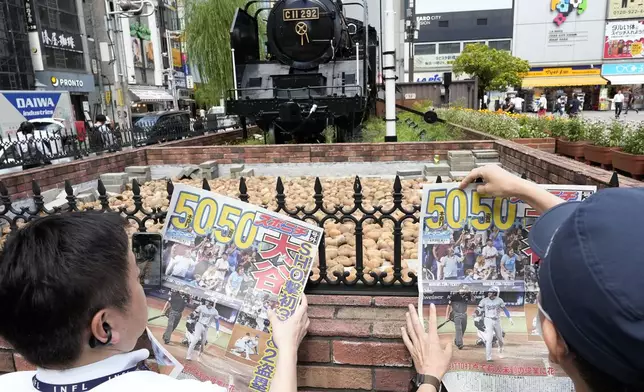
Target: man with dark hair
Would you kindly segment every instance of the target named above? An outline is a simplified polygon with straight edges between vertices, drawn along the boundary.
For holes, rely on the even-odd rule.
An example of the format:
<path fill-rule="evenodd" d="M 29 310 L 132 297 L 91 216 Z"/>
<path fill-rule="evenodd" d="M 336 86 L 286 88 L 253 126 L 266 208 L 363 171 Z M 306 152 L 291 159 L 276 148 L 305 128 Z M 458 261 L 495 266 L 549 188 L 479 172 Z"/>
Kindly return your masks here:
<path fill-rule="evenodd" d="M 177 380 L 158 373 L 137 370 L 139 362 L 150 357 L 147 349 L 132 351 L 147 325 L 147 309 L 146 298 L 138 277 L 139 273 L 125 229 L 127 224 L 119 214 L 92 212 L 74 212 L 40 218 L 11 233 L 4 246 L 0 260 L 0 335 L 28 361 L 37 366 L 37 371 L 11 373 L 0 376 L 0 391 L 22 392 L 45 391 L 84 391 L 94 389 L 101 392 L 150 390 L 167 392 L 180 390 L 218 392 L 226 389 L 192 380 Z M 297 350 L 308 326 L 305 297 L 292 318 L 282 322 L 272 312 L 273 339 L 280 350 L 275 377 L 271 385 L 271 391 L 297 391 L 296 374 Z"/>

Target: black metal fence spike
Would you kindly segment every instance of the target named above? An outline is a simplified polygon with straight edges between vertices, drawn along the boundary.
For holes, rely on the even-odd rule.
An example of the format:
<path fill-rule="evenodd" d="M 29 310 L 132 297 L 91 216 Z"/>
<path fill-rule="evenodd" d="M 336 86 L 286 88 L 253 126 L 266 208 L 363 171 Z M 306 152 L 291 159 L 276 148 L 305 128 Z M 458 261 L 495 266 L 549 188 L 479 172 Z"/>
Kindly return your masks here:
<path fill-rule="evenodd" d="M 439 176 L 437 176 L 435 184 L 436 183 L 442 183 L 443 181 L 442 182 L 442 178 L 439 174 Z"/>
<path fill-rule="evenodd" d="M 614 171 L 609 181 L 608 186 L 611 187 L 619 187 L 619 180 L 618 173 L 615 171 Z"/>
<path fill-rule="evenodd" d="M 246 179 L 243 177 L 240 178 L 239 189 L 239 199 L 244 202 L 248 202 L 249 201 L 248 188 L 247 190 Z"/>
<path fill-rule="evenodd" d="M 362 192 L 362 187 L 361 182 L 359 176 L 355 176 L 353 187 L 354 193 L 358 193 Z"/>
<path fill-rule="evenodd" d="M 67 195 L 68 196 L 73 196 L 73 188 L 70 181 L 69 180 L 65 180 L 65 184 L 64 188 Z"/>
<path fill-rule="evenodd" d="M 319 177 L 316 177 L 314 186 L 314 190 L 315 194 L 322 194 L 323 188 Z"/>
<path fill-rule="evenodd" d="M 134 195 L 140 195 L 140 186 L 136 178 L 133 178 L 132 181 L 132 191 Z"/>
<path fill-rule="evenodd" d="M 4 196 L 8 196 L 8 190 L 4 182 L 0 180 L 0 195 Z"/>
<path fill-rule="evenodd" d="M 100 196 L 101 195 L 106 195 L 106 189 L 101 179 L 98 179 L 97 186 L 97 190 Z"/>
<path fill-rule="evenodd" d="M 528 177 L 526 173 L 524 172 L 521 176 L 522 179 L 528 179 Z"/>
<path fill-rule="evenodd" d="M 39 184 L 36 180 L 32 180 L 32 191 L 35 197 L 36 196 L 40 196 L 41 194 L 41 188 Z"/>
<path fill-rule="evenodd" d="M 399 176 L 397 175 L 396 175 L 393 186 L 394 193 L 400 193 L 402 190 L 402 184 Z"/>
<path fill-rule="evenodd" d="M 203 178 L 202 185 L 202 189 L 210 192 L 211 188 L 207 179 L 205 178 Z"/>
<path fill-rule="evenodd" d="M 171 179 L 168 179 L 166 185 L 166 189 L 168 193 L 168 194 L 169 199 L 172 195 L 174 190 L 174 185 Z"/>
<path fill-rule="evenodd" d="M 285 190 L 281 177 L 277 177 L 276 190 L 278 194 L 279 195 L 283 195 Z"/>

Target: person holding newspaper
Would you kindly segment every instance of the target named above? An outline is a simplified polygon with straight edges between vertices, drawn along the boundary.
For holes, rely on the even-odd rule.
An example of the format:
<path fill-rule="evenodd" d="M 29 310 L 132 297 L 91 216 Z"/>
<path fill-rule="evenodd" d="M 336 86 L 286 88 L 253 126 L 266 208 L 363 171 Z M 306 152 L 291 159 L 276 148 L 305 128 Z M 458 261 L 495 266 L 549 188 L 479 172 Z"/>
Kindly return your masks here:
<path fill-rule="evenodd" d="M 145 294 L 139 279 L 139 273 L 126 231 L 129 223 L 117 213 L 69 212 L 40 218 L 11 233 L 4 244 L 0 258 L 0 334 L 21 356 L 37 367 L 37 371 L 21 371 L 0 376 L 0 391 L 22 392 L 51 391 L 77 391 L 108 392 L 141 391 L 170 392 L 182 391 L 199 392 L 225 392 L 226 388 L 195 380 L 177 379 L 141 368 L 140 364 L 150 356 L 148 349 L 133 350 L 139 338 L 146 330 L 148 314 Z M 269 313 L 273 340 L 279 350 L 274 378 L 270 386 L 271 392 L 297 392 L 297 348 L 306 334 L 309 323 L 306 298 L 302 297 L 301 303 L 292 316 L 284 321 L 279 320 L 274 312 Z"/>
<path fill-rule="evenodd" d="M 522 179 L 496 166 L 485 166 L 474 170 L 461 182 L 461 189 L 480 178 L 484 182 L 476 187 L 478 193 L 498 197 L 519 197 L 541 214 L 529 233 L 529 243 L 533 252 L 540 256 L 538 314 L 537 327 L 548 349 L 550 360 L 558 364 L 571 378 L 577 391 L 600 392 L 610 391 L 631 392 L 644 390 L 644 297 L 637 288 L 644 282 L 644 270 L 641 266 L 642 254 L 641 234 L 644 230 L 644 188 L 611 188 L 601 190 L 585 200 L 565 202 L 537 185 Z M 578 293 L 584 293 L 581 301 Z"/>

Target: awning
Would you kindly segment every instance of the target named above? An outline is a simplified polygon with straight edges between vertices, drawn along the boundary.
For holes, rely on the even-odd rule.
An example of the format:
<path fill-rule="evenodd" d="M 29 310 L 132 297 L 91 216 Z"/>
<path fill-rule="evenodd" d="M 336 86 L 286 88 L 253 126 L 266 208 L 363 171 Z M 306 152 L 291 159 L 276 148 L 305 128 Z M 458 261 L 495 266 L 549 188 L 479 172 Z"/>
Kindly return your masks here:
<path fill-rule="evenodd" d="M 620 75 L 616 76 L 603 76 L 610 81 L 612 85 L 631 85 L 644 84 L 644 75 Z"/>
<path fill-rule="evenodd" d="M 581 75 L 579 76 L 557 76 L 535 77 L 525 77 L 522 82 L 522 87 L 526 88 L 533 87 L 545 87 L 568 86 L 578 86 L 601 85 L 607 85 L 607 80 L 598 75 Z"/>
<path fill-rule="evenodd" d="M 140 89 L 134 88 L 130 88 L 129 91 L 135 97 L 135 101 L 146 102 L 155 102 L 172 101 L 173 99 L 172 95 L 162 90 Z"/>

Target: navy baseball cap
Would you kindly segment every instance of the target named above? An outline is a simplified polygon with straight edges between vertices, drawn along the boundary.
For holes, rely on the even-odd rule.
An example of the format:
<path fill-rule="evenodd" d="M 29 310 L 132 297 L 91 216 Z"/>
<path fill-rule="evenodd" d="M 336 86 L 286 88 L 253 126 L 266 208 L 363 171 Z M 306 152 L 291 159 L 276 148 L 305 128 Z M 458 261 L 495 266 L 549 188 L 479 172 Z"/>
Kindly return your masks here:
<path fill-rule="evenodd" d="M 597 368 L 629 385 L 644 385 L 644 294 L 642 290 L 644 286 L 644 188 L 612 188 L 599 191 L 584 201 L 562 203 L 544 213 L 534 224 L 529 234 L 529 242 L 532 250 L 542 258 L 539 273 L 541 304 L 566 343 L 585 360 Z"/>

